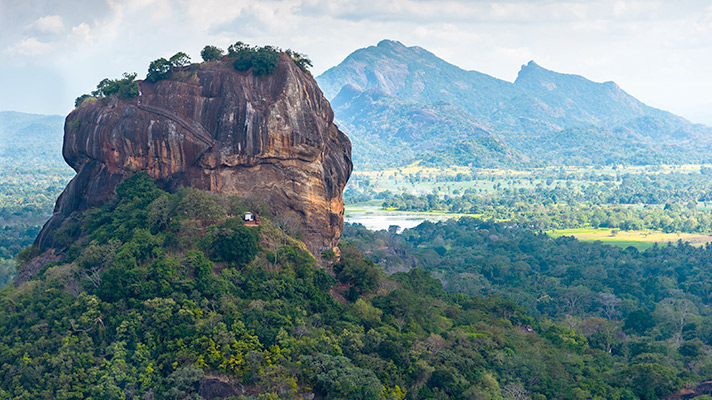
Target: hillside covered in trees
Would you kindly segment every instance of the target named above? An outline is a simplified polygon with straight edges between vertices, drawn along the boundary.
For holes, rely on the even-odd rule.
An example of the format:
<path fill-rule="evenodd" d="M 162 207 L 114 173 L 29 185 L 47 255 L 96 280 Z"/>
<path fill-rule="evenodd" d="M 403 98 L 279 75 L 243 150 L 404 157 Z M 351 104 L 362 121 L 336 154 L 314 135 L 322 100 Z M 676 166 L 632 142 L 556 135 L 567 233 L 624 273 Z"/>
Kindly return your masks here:
<path fill-rule="evenodd" d="M 540 321 L 555 321 L 585 338 L 587 346 L 607 352 L 618 364 L 645 366 L 688 382 L 705 381 L 712 372 L 712 316 L 707 306 L 710 301 L 710 267 L 712 263 L 712 246 L 695 247 L 682 242 L 672 245 L 653 247 L 641 252 L 632 247 L 622 248 L 595 242 L 582 242 L 570 237 L 553 238 L 540 232 L 523 227 L 514 222 L 493 222 L 466 218 L 437 223 L 425 222 L 398 235 L 395 230 L 374 232 L 357 225 L 346 226 L 342 240 L 359 248 L 372 260 L 390 273 L 421 267 L 440 280 L 447 291 L 475 296 L 496 296 L 511 300 Z M 655 396 L 637 394 L 644 398 L 659 398 Z"/>
<path fill-rule="evenodd" d="M 100 208 L 87 211 L 78 221 L 79 240 L 67 242 L 66 259 L 48 265 L 31 281 L 17 288 L 7 287 L 0 295 L 0 399 L 73 398 L 115 399 L 148 397 L 173 399 L 229 397 L 271 399 L 297 399 L 311 393 L 326 399 L 461 399 L 548 398 L 653 399 L 677 389 L 694 375 L 683 374 L 650 355 L 624 364 L 599 344 L 570 328 L 528 315 L 520 306 L 496 296 L 476 297 L 445 292 L 439 282 L 420 269 L 388 276 L 353 246 L 342 244 L 339 262 L 328 252 L 315 260 L 283 221 L 260 201 L 215 195 L 189 188 L 171 194 L 161 191 L 146 175 L 136 174 L 119 185 L 116 199 Z M 246 227 L 239 218 L 224 218 L 250 209 L 263 217 L 262 226 Z"/>
<path fill-rule="evenodd" d="M 704 232 L 712 225 L 705 203 L 710 201 L 708 167 L 689 173 L 590 176 L 543 169 L 517 183 L 506 177 L 486 182 L 484 171 L 431 178 L 432 195 L 369 191 L 368 179 L 361 178 L 356 196 L 377 197 L 384 207 L 406 210 L 477 213 L 489 221 L 466 218 L 434 224 L 428 222 L 399 234 L 396 229 L 374 232 L 346 225 L 338 251 L 309 252 L 307 236 L 296 215 L 263 196 L 215 194 L 188 186 L 170 192 L 146 174 L 129 172 L 104 204 L 73 211 L 53 233 L 52 244 L 59 255 L 46 264 L 34 259 L 41 250 L 29 244 L 46 216 L 65 176 L 50 169 L 46 179 L 19 169 L 2 181 L 4 230 L 8 237 L 27 224 L 19 239 L 0 249 L 0 287 L 11 278 L 14 255 L 24 275 L 0 291 L 0 399 L 394 399 L 660 399 L 712 376 L 712 323 L 707 305 L 712 300 L 709 271 L 712 247 L 654 246 L 646 252 L 544 235 L 540 229 L 589 225 L 634 229 Z M 391 119 L 403 113 L 415 117 L 408 121 L 392 119 L 402 140 L 420 140 L 438 133 L 438 124 L 471 132 L 439 154 L 430 148 L 404 150 L 401 155 L 427 153 L 422 165 L 463 162 L 475 165 L 539 164 L 521 150 L 489 134 L 485 126 L 445 100 L 422 106 L 369 92 Z M 230 75 L 266 77 L 282 69 L 309 80 L 309 59 L 297 53 L 236 43 L 225 52 L 207 45 L 201 54 L 208 68 Z M 151 92 L 140 97 L 135 73 L 101 81 L 94 92 L 77 98 L 77 106 L 85 111 L 121 103 L 156 114 L 197 137 L 204 133 L 191 123 L 150 105 Z M 184 53 L 150 63 L 145 88 L 181 85 L 196 77 L 197 70 Z M 588 145 L 564 130 L 551 135 L 551 143 Z M 462 192 L 440 195 L 438 191 L 452 179 L 469 182 Z M 247 227 L 239 217 L 248 211 L 260 215 L 260 224 Z M 366 110 L 360 117 L 378 127 L 377 107 Z M 425 177 L 400 173 L 395 179 L 414 185 Z M 27 179 L 42 179 L 35 192 L 27 191 Z M 343 97 L 341 107 L 363 105 Z M 532 75 L 550 76 L 530 64 Z M 77 119 L 68 129 L 80 129 L 83 120 Z M 561 148 L 562 158 L 553 162 L 572 162 Z M 565 82 L 588 84 L 566 76 Z M 648 162 L 661 162 L 657 152 Z M 605 158 L 585 162 L 609 163 Z M 18 200 L 33 198 L 38 204 Z"/>

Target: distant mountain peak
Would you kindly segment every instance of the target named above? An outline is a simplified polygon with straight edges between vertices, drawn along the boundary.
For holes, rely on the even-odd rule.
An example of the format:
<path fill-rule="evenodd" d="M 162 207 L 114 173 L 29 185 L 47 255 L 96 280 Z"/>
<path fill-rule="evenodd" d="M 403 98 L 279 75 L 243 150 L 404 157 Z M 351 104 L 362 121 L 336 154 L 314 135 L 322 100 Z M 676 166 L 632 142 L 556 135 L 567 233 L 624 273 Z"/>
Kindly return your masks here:
<path fill-rule="evenodd" d="M 515 81 L 515 85 L 519 81 L 530 78 L 545 76 L 563 76 L 568 75 L 556 72 L 543 67 L 535 62 L 536 61 L 531 60 L 526 64 L 521 66 L 517 79 Z"/>
<path fill-rule="evenodd" d="M 438 57 L 424 48 L 416 46 L 407 46 L 398 41 L 385 39 L 376 45 L 358 49 L 345 58 L 340 64 L 327 70 L 316 79 L 327 99 L 335 99 L 344 85 L 353 84 L 364 90 L 379 89 L 390 95 L 414 97 L 419 101 L 421 96 L 425 96 L 424 89 L 434 87 L 433 81 L 452 82 L 456 87 L 442 90 L 440 95 L 434 94 L 436 97 L 427 101 L 444 100 L 450 102 L 461 97 L 474 86 L 483 86 L 479 84 L 473 85 L 471 81 L 487 81 L 487 85 L 503 90 L 501 86 L 511 86 L 511 83 L 474 71 L 466 71 Z M 452 77 L 458 77 L 455 82 Z"/>
<path fill-rule="evenodd" d="M 404 45 L 399 41 L 395 40 L 385 39 L 380 41 L 377 45 L 377 47 L 388 48 L 402 48 L 407 49 L 408 47 Z"/>
<path fill-rule="evenodd" d="M 581 75 L 560 73 L 546 68 L 532 60 L 522 65 L 515 82 L 504 81 L 480 72 L 464 70 L 417 46 L 407 46 L 396 40 L 382 40 L 378 44 L 356 50 L 338 65 L 316 78 L 325 96 L 333 102 L 336 117 L 352 135 L 356 151 L 378 160 L 394 152 L 380 150 L 393 146 L 402 154 L 413 155 L 427 146 L 430 151 L 444 151 L 443 143 L 453 143 L 454 138 L 472 139 L 472 125 L 483 126 L 486 131 L 501 138 L 515 149 L 535 159 L 543 154 L 542 159 L 562 158 L 555 153 L 557 136 L 562 131 L 575 132 L 588 143 L 619 131 L 635 133 L 629 141 L 601 143 L 583 148 L 590 160 L 618 160 L 619 147 L 651 148 L 651 157 L 636 156 L 632 153 L 624 159 L 634 162 L 657 162 L 665 160 L 672 147 L 689 160 L 707 159 L 708 151 L 682 142 L 680 138 L 694 138 L 705 143 L 712 143 L 712 129 L 701 127 L 694 127 L 688 122 L 669 113 L 646 106 L 612 82 L 595 82 Z M 573 151 L 567 162 L 579 162 L 582 158 Z M 598 149 L 607 145 L 608 153 L 602 155 Z M 590 132 L 604 132 L 603 136 L 589 136 Z M 532 143 L 549 143 L 535 149 Z M 424 123 L 426 116 L 436 115 Z"/>
<path fill-rule="evenodd" d="M 425 49 L 419 46 L 407 46 L 401 42 L 396 40 L 384 39 L 379 42 L 375 47 L 381 50 L 387 50 L 399 52 L 412 53 L 424 53 L 435 57 L 436 56 Z"/>

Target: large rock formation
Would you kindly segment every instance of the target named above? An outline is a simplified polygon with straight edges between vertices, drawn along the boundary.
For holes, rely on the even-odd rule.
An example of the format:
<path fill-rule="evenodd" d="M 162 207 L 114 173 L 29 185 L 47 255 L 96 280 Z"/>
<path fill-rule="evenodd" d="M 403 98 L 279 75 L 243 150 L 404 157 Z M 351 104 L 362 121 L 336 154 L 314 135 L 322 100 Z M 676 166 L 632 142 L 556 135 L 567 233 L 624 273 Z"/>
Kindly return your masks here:
<path fill-rule="evenodd" d="M 140 83 L 140 95 L 130 100 L 95 101 L 78 107 L 66 119 L 63 153 L 65 160 L 77 173 L 57 201 L 55 211 L 35 242 L 42 249 L 62 247 L 53 235 L 75 212 L 100 205 L 113 197 L 116 185 L 125 177 L 138 171 L 145 171 L 165 189 L 172 191 L 181 186 L 191 186 L 210 191 L 264 199 L 280 212 L 294 212 L 302 218 L 302 232 L 308 248 L 314 253 L 334 247 L 338 242 L 343 224 L 342 192 L 352 170 L 350 141 L 334 124 L 332 109 L 311 75 L 299 68 L 283 53 L 273 74 L 259 77 L 249 72 L 236 72 L 228 61 L 204 63 L 177 74 L 181 78 Z"/>

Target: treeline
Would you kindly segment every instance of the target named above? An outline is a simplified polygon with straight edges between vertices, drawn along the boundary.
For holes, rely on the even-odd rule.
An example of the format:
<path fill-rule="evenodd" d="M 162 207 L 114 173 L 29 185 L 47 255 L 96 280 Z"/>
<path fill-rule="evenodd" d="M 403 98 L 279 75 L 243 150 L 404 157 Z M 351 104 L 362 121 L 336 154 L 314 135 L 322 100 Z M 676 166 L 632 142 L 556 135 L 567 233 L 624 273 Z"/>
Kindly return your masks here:
<path fill-rule="evenodd" d="M 355 194 L 372 198 L 388 192 L 383 190 L 384 185 L 389 188 L 394 184 L 404 191 L 422 193 L 427 188 L 427 192 L 440 195 L 483 194 L 494 194 L 504 197 L 520 196 L 524 194 L 540 196 L 543 200 L 589 202 L 595 204 L 610 204 L 645 205 L 673 203 L 702 203 L 712 200 L 712 168 L 704 166 L 695 171 L 687 172 L 676 171 L 683 167 L 675 167 L 671 172 L 655 166 L 650 166 L 643 172 L 632 172 L 623 168 L 612 170 L 615 172 L 593 172 L 571 171 L 564 169 L 528 169 L 515 171 L 507 170 L 485 170 L 477 168 L 455 172 L 419 170 L 412 172 L 397 170 L 390 176 L 384 177 L 384 173 L 374 176 L 355 175 L 349 183 L 348 190 Z"/>
<path fill-rule="evenodd" d="M 382 203 L 382 208 L 406 211 L 439 211 L 443 212 L 473 214 L 483 219 L 506 220 L 514 220 L 534 229 L 562 229 L 589 226 L 600 228 L 631 230 L 653 229 L 668 233 L 677 232 L 706 233 L 712 231 L 712 213 L 697 209 L 697 202 L 693 201 L 686 203 L 667 203 L 663 205 L 641 205 L 615 202 L 624 200 L 614 195 L 607 195 L 590 187 L 583 191 L 563 188 L 526 190 L 504 190 L 499 194 L 480 194 L 466 193 L 460 196 L 446 196 L 442 197 L 432 194 L 418 196 L 407 194 L 396 195 Z"/>
<path fill-rule="evenodd" d="M 375 262 L 392 272 L 418 267 L 429 271 L 442 282 L 447 290 L 479 296 L 497 295 L 513 301 L 538 318 L 554 320 L 572 330 L 571 341 L 580 334 L 588 345 L 611 354 L 616 362 L 657 371 L 662 374 L 689 382 L 700 382 L 708 379 L 712 371 L 712 317 L 707 306 L 712 299 L 712 246 L 694 247 L 681 242 L 674 246 L 655 246 L 642 253 L 631 247 L 624 249 L 599 243 L 581 242 L 571 237 L 553 239 L 512 222 L 496 223 L 468 218 L 434 224 L 427 222 L 396 235 L 395 230 L 374 232 L 357 225 L 345 227 L 342 239 L 359 247 Z M 640 397 L 651 399 L 661 395 L 649 393 Z"/>
<path fill-rule="evenodd" d="M 308 396 L 329 399 L 548 399 L 650 399 L 667 394 L 695 376 L 680 377 L 670 368 L 656 362 L 616 363 L 610 354 L 569 328 L 531 318 L 518 305 L 495 296 L 475 297 L 445 292 L 439 282 L 420 269 L 388 277 L 354 246 L 342 245 L 340 261 L 329 265 L 326 259 L 315 260 L 279 223 L 279 216 L 255 201 L 222 197 L 188 188 L 171 195 L 158 189 L 146 175 L 138 174 L 120 184 L 115 201 L 85 214 L 63 230 L 69 248 L 63 261 L 52 263 L 19 289 L 7 288 L 0 293 L 0 399 L 69 398 L 129 399 L 134 398 L 179 399 L 198 398 L 217 386 L 229 397 L 245 399 L 299 399 Z M 225 217 L 248 209 L 261 213 L 264 222 L 258 227 L 245 227 L 238 218 Z"/>

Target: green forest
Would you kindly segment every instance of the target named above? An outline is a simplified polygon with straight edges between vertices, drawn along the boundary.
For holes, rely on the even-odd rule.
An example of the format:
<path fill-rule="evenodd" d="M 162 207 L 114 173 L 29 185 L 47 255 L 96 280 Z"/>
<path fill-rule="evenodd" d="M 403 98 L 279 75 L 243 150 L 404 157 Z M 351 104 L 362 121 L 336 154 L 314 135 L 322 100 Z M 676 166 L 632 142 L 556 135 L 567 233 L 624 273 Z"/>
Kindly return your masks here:
<path fill-rule="evenodd" d="M 0 112 L 0 189 L 0 289 L 10 282 L 15 273 L 15 256 L 24 248 L 32 243 L 43 225 L 51 215 L 57 198 L 73 175 L 72 169 L 65 164 L 61 154 L 63 118 L 58 116 L 35 115 L 10 112 Z"/>
<path fill-rule="evenodd" d="M 712 374 L 712 321 L 706 306 L 712 299 L 709 271 L 712 247 L 677 243 L 652 247 L 645 251 L 546 235 L 544 229 L 590 226 L 682 232 L 710 232 L 710 168 L 641 169 L 536 169 L 516 173 L 472 168 L 455 173 L 423 169 L 355 177 L 345 199 L 376 201 L 384 208 L 479 215 L 480 219 L 466 217 L 436 224 L 427 222 L 398 234 L 395 229 L 373 232 L 355 224 L 344 227 L 339 262 L 329 251 L 315 259 L 300 243 L 300 233 L 290 229 L 268 205 L 258 200 L 221 196 L 185 187 L 173 195 L 160 190 L 146 175 L 138 174 L 121 184 L 113 203 L 88 211 L 58 234 L 67 246 L 66 259 L 47 265 L 36 279 L 16 288 L 8 284 L 0 295 L 0 399 L 61 398 L 66 399 L 135 398 L 196 399 L 226 382 L 233 383 L 224 398 L 297 399 L 312 393 L 323 399 L 660 399 L 683 387 L 693 388 Z M 0 286 L 12 281 L 16 262 L 25 263 L 35 250 L 30 246 L 70 174 L 67 169 L 45 168 L 32 175 L 19 166 L 2 178 L 3 254 L 0 263 Z M 260 227 L 245 227 L 239 218 L 225 218 L 250 209 L 265 218 Z"/>
<path fill-rule="evenodd" d="M 669 294 L 643 291 L 637 303 L 622 294 L 618 285 L 591 289 L 600 298 L 599 291 L 621 300 L 607 313 L 594 316 L 589 300 L 581 302 L 580 310 L 571 314 L 589 328 L 574 326 L 545 309 L 520 307 L 496 291 L 478 296 L 448 292 L 425 269 L 439 270 L 438 264 L 423 263 L 423 267 L 387 275 L 359 249 L 380 239 L 355 227 L 348 227 L 338 263 L 328 251 L 317 260 L 275 223 L 268 207 L 259 201 L 214 195 L 191 188 L 172 194 L 161 191 L 145 174 L 136 174 L 119 185 L 115 201 L 85 213 L 67 235 L 69 248 L 65 260 L 47 265 L 34 280 L 18 288 L 6 287 L 0 295 L 0 399 L 53 399 L 194 398 L 217 378 L 236 383 L 243 392 L 230 394 L 232 398 L 295 399 L 309 392 L 326 399 L 586 399 L 656 399 L 701 378 L 709 367 L 703 312 L 690 308 L 689 321 L 679 330 L 653 302 Z M 418 243 L 414 258 L 432 248 L 431 240 L 452 247 L 457 240 L 447 234 L 447 225 L 437 227 L 436 239 L 428 240 L 432 224 L 392 237 L 393 242 Z M 535 252 L 540 237 L 527 231 L 498 232 L 507 228 L 493 225 L 489 236 L 501 234 L 503 244 L 521 236 Z M 265 222 L 258 227 L 245 227 L 239 218 L 224 218 L 248 209 L 259 211 Z M 694 287 L 679 295 L 696 307 L 704 289 Z M 655 326 L 635 325 L 635 312 L 656 315 Z M 458 246 L 475 246 L 467 241 L 476 234 L 463 229 Z M 487 273 L 505 283 L 508 273 Z M 691 285 L 703 275 L 688 275 Z M 479 221 L 467 220 L 458 223 L 478 226 Z M 645 335 L 655 336 L 655 341 L 644 342 Z M 641 256 L 630 253 L 630 264 Z M 619 330 L 631 333 L 621 340 Z"/>
<path fill-rule="evenodd" d="M 667 165 L 662 162 L 707 160 L 696 149 L 655 144 L 627 147 L 620 127 L 569 128 L 532 137 L 513 135 L 515 147 L 492 135 L 447 101 L 422 104 L 372 91 L 334 97 L 335 110 L 346 109 L 372 134 L 385 126 L 396 135 L 372 140 L 362 135 L 353 142 L 370 150 L 371 170 L 356 170 L 343 196 L 347 207 L 371 207 L 379 212 L 443 216 L 451 219 L 402 230 L 396 224 L 377 232 L 359 224 L 345 224 L 338 248 L 312 255 L 288 217 L 262 199 L 216 194 L 188 187 L 166 192 L 145 173 L 134 173 L 117 186 L 114 198 L 101 207 L 73 213 L 53 235 L 53 244 L 63 248 L 28 281 L 16 270 L 35 266 L 40 250 L 32 244 L 73 172 L 60 156 L 62 118 L 0 112 L 0 341 L 0 399 L 54 399 L 407 400 L 600 400 L 711 399 L 702 386 L 712 378 L 712 260 L 712 218 L 712 165 Z M 225 62 L 241 74 L 270 75 L 284 56 L 308 74 L 312 63 L 305 55 L 271 46 L 252 46 L 238 41 L 225 50 L 211 45 L 200 51 L 204 63 Z M 76 107 L 139 95 L 137 73 L 125 73 L 120 79 L 101 79 L 95 91 L 77 98 Z M 184 52 L 150 62 L 145 81 L 188 80 L 197 67 Z M 636 242 L 625 238 L 610 246 L 621 232 L 660 237 L 698 238 L 694 244 L 683 240 Z M 610 232 L 607 243 L 568 237 L 566 231 Z M 241 217 L 247 211 L 260 215 L 260 224 L 245 225 Z M 393 167 L 385 144 L 402 148 Z M 653 118 L 631 122 L 651 130 Z M 548 160 L 521 151 L 524 146 Z M 401 146 L 419 141 L 421 148 Z"/>
<path fill-rule="evenodd" d="M 680 379 L 705 380 L 710 375 L 712 366 L 712 320 L 708 308 L 712 291 L 710 268 L 712 264 L 712 246 L 697 247 L 681 242 L 674 246 L 655 246 L 641 253 L 633 247 L 624 249 L 599 243 L 585 243 L 570 237 L 553 238 L 510 222 L 497 223 L 468 218 L 434 224 L 427 222 L 397 235 L 394 230 L 373 232 L 357 225 L 345 227 L 342 241 L 359 247 L 371 259 L 389 271 L 407 270 L 414 265 L 427 271 L 442 282 L 446 290 L 476 296 L 494 296 L 512 300 L 540 322 L 553 321 L 584 337 L 588 346 L 608 353 L 617 363 L 631 365 L 642 363 L 657 364 Z"/>
<path fill-rule="evenodd" d="M 655 230 L 665 232 L 707 233 L 712 231 L 712 216 L 708 206 L 712 197 L 712 168 L 705 166 L 695 168 L 663 170 L 655 167 L 610 169 L 606 172 L 585 168 L 562 169 L 492 170 L 473 168 L 452 171 L 422 168 L 400 169 L 387 176 L 377 173 L 355 177 L 353 185 L 348 188 L 345 197 L 347 203 L 355 204 L 377 200 L 383 209 L 403 211 L 452 213 L 473 215 L 483 219 L 513 220 L 534 229 L 548 230 L 587 227 L 626 230 Z"/>

